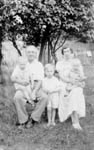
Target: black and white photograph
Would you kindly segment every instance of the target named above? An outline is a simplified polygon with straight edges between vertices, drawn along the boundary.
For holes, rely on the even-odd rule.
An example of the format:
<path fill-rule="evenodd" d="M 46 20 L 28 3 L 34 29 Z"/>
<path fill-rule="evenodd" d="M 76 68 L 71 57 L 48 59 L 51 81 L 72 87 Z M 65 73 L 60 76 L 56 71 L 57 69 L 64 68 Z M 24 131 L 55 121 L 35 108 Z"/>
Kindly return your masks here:
<path fill-rule="evenodd" d="M 94 0 L 0 0 L 0 150 L 94 150 Z"/>

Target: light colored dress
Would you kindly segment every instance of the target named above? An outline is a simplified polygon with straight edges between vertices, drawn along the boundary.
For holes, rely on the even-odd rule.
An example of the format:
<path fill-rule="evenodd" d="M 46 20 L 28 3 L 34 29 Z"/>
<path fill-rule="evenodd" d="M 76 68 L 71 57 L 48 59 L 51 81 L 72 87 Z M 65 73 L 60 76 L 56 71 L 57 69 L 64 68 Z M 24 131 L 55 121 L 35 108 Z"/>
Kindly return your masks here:
<path fill-rule="evenodd" d="M 67 97 L 64 97 L 64 87 L 66 89 L 67 84 L 66 82 L 61 81 L 61 82 L 63 86 L 62 92 L 63 91 L 62 93 L 61 91 L 59 102 L 59 106 L 58 111 L 60 122 L 64 122 L 75 110 L 79 116 L 80 117 L 85 117 L 85 100 L 83 92 L 83 88 L 81 87 L 77 87 L 73 88 Z M 62 78 L 62 75 L 65 80 L 68 76 L 72 68 L 72 61 L 75 61 L 75 59 L 73 60 L 66 61 L 64 60 L 60 62 L 57 62 L 56 67 L 56 68 L 58 72 L 60 77 Z M 82 65 L 80 70 L 81 75 L 84 74 L 83 72 Z M 65 89 L 65 93 L 66 91 Z"/>

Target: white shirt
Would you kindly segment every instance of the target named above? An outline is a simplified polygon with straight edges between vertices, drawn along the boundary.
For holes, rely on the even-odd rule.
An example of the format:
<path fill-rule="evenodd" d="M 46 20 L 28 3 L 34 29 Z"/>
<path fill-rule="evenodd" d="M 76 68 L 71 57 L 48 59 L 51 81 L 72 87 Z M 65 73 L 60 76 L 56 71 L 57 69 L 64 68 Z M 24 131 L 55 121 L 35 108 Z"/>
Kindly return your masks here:
<path fill-rule="evenodd" d="M 43 90 L 48 92 L 52 92 L 53 91 L 60 86 L 60 84 L 57 78 L 53 76 L 52 78 L 47 78 L 46 76 L 43 80 L 42 85 Z"/>
<path fill-rule="evenodd" d="M 35 60 L 31 63 L 28 62 L 26 67 L 27 71 L 31 78 L 33 77 L 33 80 L 43 80 L 44 76 L 44 69 L 42 63 L 36 60 Z"/>

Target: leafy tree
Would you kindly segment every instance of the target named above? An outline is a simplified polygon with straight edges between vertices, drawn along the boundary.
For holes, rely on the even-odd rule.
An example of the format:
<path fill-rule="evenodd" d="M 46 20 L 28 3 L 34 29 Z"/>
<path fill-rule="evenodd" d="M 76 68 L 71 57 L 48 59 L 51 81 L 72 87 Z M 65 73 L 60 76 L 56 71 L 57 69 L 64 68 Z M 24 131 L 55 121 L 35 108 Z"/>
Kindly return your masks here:
<path fill-rule="evenodd" d="M 47 46 L 49 58 L 48 56 L 48 61 L 50 61 L 50 56 L 53 56 L 54 60 L 55 58 L 55 52 L 61 47 L 62 47 L 66 40 L 66 39 L 75 37 L 84 41 L 94 38 L 94 31 L 93 33 L 94 26 L 94 22 L 92 10 L 92 1 L 90 0 L 38 0 L 26 0 L 28 1 L 22 0 L 8 0 L 6 4 L 6 8 L 3 13 L 3 32 L 6 36 L 6 32 L 10 40 L 12 40 L 14 45 L 17 49 L 19 54 L 21 55 L 20 51 L 17 47 L 15 40 L 17 35 L 19 34 L 23 36 L 24 41 L 28 44 L 33 44 L 37 46 L 40 46 L 40 52 L 39 59 L 41 60 L 43 56 L 43 53 Z"/>
<path fill-rule="evenodd" d="M 1 49 L 2 47 L 1 42 L 2 44 L 3 35 L 3 31 L 1 30 L 3 30 L 2 27 L 3 27 L 2 24 L 3 24 L 2 21 L 3 9 L 3 5 L 4 5 L 2 1 L 0 1 L 0 64 L 1 66 L 1 61 L 3 56 L 2 55 Z"/>

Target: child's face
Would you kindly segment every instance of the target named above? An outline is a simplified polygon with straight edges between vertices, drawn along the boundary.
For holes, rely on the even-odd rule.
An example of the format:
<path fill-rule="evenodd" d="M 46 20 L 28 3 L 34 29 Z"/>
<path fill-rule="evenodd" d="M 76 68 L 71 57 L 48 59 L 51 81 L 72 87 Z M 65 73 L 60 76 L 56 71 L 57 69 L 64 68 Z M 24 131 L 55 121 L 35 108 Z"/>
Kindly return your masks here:
<path fill-rule="evenodd" d="M 19 64 L 20 69 L 23 70 L 26 68 L 26 62 L 22 61 L 20 61 Z"/>
<path fill-rule="evenodd" d="M 49 78 L 50 78 L 54 75 L 54 71 L 53 67 L 48 67 L 50 68 L 45 69 L 45 75 Z"/>

